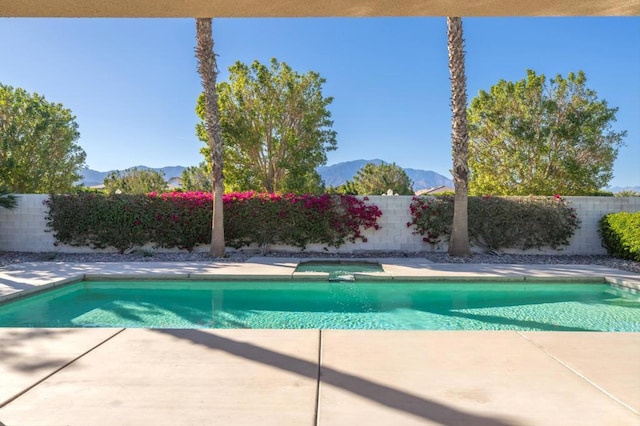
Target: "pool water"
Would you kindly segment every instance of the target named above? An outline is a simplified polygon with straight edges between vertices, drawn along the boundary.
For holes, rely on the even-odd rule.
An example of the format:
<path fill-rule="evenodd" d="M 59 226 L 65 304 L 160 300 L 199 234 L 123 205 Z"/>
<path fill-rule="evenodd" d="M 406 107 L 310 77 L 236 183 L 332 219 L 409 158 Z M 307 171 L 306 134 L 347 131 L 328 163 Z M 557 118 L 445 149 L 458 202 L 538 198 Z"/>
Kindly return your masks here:
<path fill-rule="evenodd" d="M 97 282 L 87 281 L 66 286 L 0 305 L 0 327 L 116 327 L 183 328 L 367 329 L 400 330 L 540 330 L 569 331 L 640 331 L 640 296 L 605 284 L 491 283 L 339 282 L 201 282 L 197 281 L 183 282 Z"/>

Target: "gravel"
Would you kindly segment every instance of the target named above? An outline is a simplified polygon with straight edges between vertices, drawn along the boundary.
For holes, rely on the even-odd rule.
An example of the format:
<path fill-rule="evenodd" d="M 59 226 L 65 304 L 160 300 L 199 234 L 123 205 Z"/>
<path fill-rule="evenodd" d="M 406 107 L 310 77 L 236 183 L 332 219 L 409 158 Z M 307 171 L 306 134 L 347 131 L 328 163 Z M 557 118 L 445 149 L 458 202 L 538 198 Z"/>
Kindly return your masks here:
<path fill-rule="evenodd" d="M 471 263 L 494 264 L 574 264 L 579 265 L 594 264 L 632 272 L 640 273 L 640 262 L 625 260 L 603 255 L 527 255 L 505 254 L 500 255 L 486 254 L 475 254 L 470 258 L 465 259 L 450 257 L 445 253 L 423 252 L 384 252 L 376 251 L 374 252 L 360 252 L 349 254 L 341 254 L 318 252 L 271 252 L 266 256 L 275 257 L 318 258 L 383 258 L 387 257 L 406 258 L 425 258 L 436 263 Z M 60 262 L 79 263 L 102 262 L 209 262 L 213 261 L 244 262 L 252 256 L 261 255 L 255 251 L 239 251 L 229 252 L 225 258 L 211 258 L 208 253 L 198 252 L 191 252 L 155 253 L 147 251 L 136 251 L 128 254 L 104 253 L 85 253 L 81 254 L 59 253 L 0 252 L 0 267 L 25 262 Z"/>

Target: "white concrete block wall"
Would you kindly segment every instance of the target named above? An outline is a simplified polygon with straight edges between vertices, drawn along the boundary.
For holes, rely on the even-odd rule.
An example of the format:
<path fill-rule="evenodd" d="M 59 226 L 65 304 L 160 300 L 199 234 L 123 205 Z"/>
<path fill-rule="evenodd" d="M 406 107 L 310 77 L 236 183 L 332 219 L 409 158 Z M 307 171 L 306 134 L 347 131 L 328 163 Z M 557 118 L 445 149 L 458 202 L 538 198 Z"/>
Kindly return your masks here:
<path fill-rule="evenodd" d="M 607 214 L 617 212 L 636 212 L 640 211 L 640 197 L 566 197 L 570 201 L 581 221 L 581 227 L 571 239 L 570 246 L 566 246 L 564 250 L 567 254 L 606 254 L 606 249 L 602 247 L 600 235 L 598 234 L 599 222 L 602 217 Z"/>
<path fill-rule="evenodd" d="M 45 218 L 48 210 L 43 201 L 47 199 L 48 195 L 19 195 L 18 209 L 10 210 L 0 208 L 0 251 L 45 252 L 93 252 L 93 249 L 83 247 L 55 246 L 52 233 L 47 231 Z M 369 196 L 368 203 L 377 205 L 383 214 L 379 221 L 381 229 L 377 231 L 370 230 L 363 232 L 369 242 L 347 243 L 337 250 L 331 248 L 329 252 L 356 253 L 360 251 L 399 251 L 416 252 L 433 250 L 446 251 L 446 243 L 433 247 L 422 242 L 422 237 L 411 233 L 413 228 L 407 228 L 406 224 L 410 221 L 409 207 L 412 197 L 408 196 Z M 606 254 L 597 231 L 600 218 L 605 214 L 622 211 L 636 212 L 640 210 L 640 197 L 567 197 L 581 220 L 581 227 L 573 237 L 569 246 L 565 246 L 561 251 L 546 249 L 542 251 L 531 250 L 526 253 L 573 254 Z M 273 245 L 272 249 L 296 252 L 298 248 Z M 306 251 L 323 251 L 323 245 L 310 245 Z M 522 250 L 510 250 L 514 253 L 522 253 Z M 199 246 L 198 251 L 207 249 Z"/>
<path fill-rule="evenodd" d="M 362 251 L 379 251 L 400 250 L 413 252 L 429 250 L 428 246 L 423 243 L 421 236 L 414 236 L 405 224 L 411 220 L 409 208 L 412 197 L 408 196 L 368 196 L 367 204 L 376 205 L 382 211 L 382 215 L 378 220 L 379 230 L 368 229 L 362 233 L 369 240 L 365 243 L 360 242 L 354 243 L 347 242 L 337 250 L 332 248 L 327 250 L 332 253 L 338 252 L 351 253 Z M 305 251 L 316 252 L 325 251 L 324 246 L 317 244 L 308 245 Z M 277 245 L 270 247 L 275 250 L 297 252 L 298 248 Z"/>
<path fill-rule="evenodd" d="M 29 194 L 25 195 L 18 195 L 18 208 L 11 210 L 0 208 L 0 250 L 5 251 L 49 252 L 54 250 L 54 239 L 52 233 L 46 231 L 46 215 L 49 209 L 42 203 L 48 199 L 48 195 L 38 194 Z"/>

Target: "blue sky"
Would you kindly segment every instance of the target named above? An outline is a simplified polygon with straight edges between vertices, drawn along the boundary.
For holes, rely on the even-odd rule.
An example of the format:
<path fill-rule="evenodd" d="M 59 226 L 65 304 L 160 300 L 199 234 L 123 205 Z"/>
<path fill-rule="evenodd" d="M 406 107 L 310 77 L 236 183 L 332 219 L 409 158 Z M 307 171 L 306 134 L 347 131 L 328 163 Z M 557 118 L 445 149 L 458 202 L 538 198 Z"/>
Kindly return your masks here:
<path fill-rule="evenodd" d="M 202 145 L 195 136 L 195 102 L 201 88 L 194 55 L 195 26 L 194 19 L 38 19 L 0 18 L 0 82 L 42 94 L 50 101 L 61 103 L 75 113 L 81 136 L 79 143 L 87 153 L 87 166 L 100 171 L 143 165 L 154 167 L 198 164 L 203 158 L 198 151 Z M 450 117 L 445 18 L 406 18 L 214 19 L 213 26 L 221 81 L 228 78 L 227 68 L 237 60 L 249 63 L 257 59 L 265 64 L 272 56 L 287 63 L 299 72 L 316 71 L 325 79 L 324 94 L 335 98 L 331 108 L 339 149 L 329 153 L 328 165 L 343 161 L 378 158 L 407 167 L 432 170 L 449 177 L 450 161 Z M 615 165 L 612 186 L 640 186 L 640 17 L 622 18 L 469 18 L 464 20 L 469 99 L 501 80 L 522 80 L 528 68 L 548 77 L 583 69 L 588 79 L 587 85 L 619 110 L 614 129 L 629 131 Z"/>

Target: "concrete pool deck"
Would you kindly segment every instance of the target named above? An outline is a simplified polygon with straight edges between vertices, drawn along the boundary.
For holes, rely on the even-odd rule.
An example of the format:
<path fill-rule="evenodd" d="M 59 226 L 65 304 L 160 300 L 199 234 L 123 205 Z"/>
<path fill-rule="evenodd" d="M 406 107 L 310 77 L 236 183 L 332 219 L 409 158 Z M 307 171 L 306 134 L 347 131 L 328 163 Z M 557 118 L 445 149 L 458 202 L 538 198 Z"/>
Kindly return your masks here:
<path fill-rule="evenodd" d="M 275 330 L 57 329 L 0 328 L 0 425 L 18 425 L 276 425 L 640 425 L 640 333 L 441 331 Z M 33 291 L 48 285 L 87 277 L 138 277 L 150 274 L 168 278 L 231 278 L 245 276 L 270 279 L 309 278 L 292 274 L 298 259 L 254 258 L 245 263 L 23 263 L 0 268 L 0 296 L 11 297 L 23 291 Z M 640 280 L 638 274 L 589 265 L 510 265 L 436 264 L 418 259 L 380 259 L 386 272 L 380 278 L 394 279 L 494 277 L 504 279 L 568 279 L 609 277 L 634 287 Z"/>

